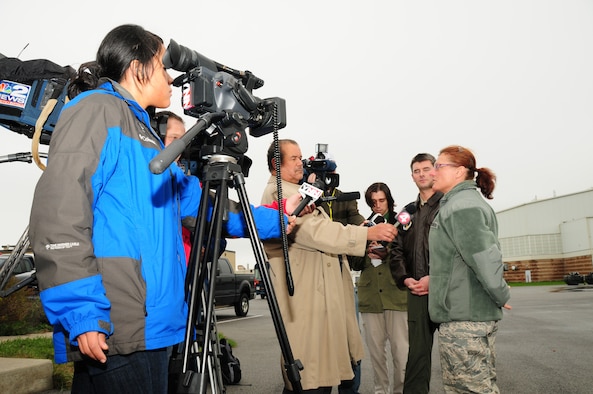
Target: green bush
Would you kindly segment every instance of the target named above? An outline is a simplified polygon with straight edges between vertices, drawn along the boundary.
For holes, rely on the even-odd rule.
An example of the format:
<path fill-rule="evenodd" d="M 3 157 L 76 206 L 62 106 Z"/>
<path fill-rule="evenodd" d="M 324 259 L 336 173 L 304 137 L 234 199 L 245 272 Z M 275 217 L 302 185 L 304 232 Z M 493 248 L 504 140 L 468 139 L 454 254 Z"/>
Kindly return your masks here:
<path fill-rule="evenodd" d="M 48 332 L 52 330 L 43 310 L 38 294 L 35 289 L 23 288 L 4 298 L 0 298 L 0 336 L 10 336 L 23 335 L 35 333 Z M 49 359 L 53 361 L 53 352 L 52 338 L 17 339 L 0 342 L 0 357 Z M 73 372 L 73 362 L 63 364 L 53 364 L 53 381 L 54 389 L 61 390 L 71 390 Z M 236 342 L 227 338 L 232 347 L 236 347 Z M 221 339 L 225 335 L 219 332 L 218 335 Z"/>
<path fill-rule="evenodd" d="M 21 335 L 49 331 L 51 331 L 51 327 L 45 315 L 36 289 L 30 288 L 23 288 L 6 297 L 0 299 L 0 336 Z"/>

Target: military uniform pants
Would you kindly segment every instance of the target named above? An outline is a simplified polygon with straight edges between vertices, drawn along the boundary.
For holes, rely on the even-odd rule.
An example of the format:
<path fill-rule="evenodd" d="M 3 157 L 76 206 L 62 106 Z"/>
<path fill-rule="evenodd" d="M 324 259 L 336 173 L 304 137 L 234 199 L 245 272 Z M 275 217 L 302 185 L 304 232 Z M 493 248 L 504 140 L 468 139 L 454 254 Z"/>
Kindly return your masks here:
<path fill-rule="evenodd" d="M 441 323 L 439 327 L 439 347 L 443 384 L 446 393 L 500 393 L 496 383 L 495 356 L 495 341 L 498 325 L 494 320 L 487 322 L 453 322 Z"/>

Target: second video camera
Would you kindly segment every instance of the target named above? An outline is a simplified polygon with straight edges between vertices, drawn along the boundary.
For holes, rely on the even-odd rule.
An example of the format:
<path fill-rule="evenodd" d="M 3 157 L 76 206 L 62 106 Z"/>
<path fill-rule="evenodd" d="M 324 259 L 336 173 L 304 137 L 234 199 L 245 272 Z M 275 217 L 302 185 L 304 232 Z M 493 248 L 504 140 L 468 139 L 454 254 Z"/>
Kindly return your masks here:
<path fill-rule="evenodd" d="M 307 182 L 308 176 L 312 173 L 316 174 L 316 179 L 322 180 L 325 185 L 326 190 L 335 188 L 339 186 L 339 174 L 335 173 L 337 166 L 336 162 L 330 158 L 328 151 L 328 144 L 318 144 L 316 146 L 316 151 L 315 155 L 307 159 L 303 159 L 304 177 L 304 181 Z"/>

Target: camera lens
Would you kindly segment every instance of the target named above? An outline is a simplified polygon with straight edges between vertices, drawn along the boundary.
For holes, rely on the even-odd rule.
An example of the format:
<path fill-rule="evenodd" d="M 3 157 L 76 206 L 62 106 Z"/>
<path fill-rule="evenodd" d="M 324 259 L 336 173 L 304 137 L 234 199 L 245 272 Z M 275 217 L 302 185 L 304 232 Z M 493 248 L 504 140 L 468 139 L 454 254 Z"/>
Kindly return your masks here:
<path fill-rule="evenodd" d="M 178 43 L 171 39 L 163 58 L 163 63 L 166 68 L 172 68 L 177 71 L 186 72 L 197 66 L 201 65 L 200 62 L 209 61 L 209 59 L 205 58 L 198 53 L 184 46 L 178 44 Z M 213 69 L 216 69 L 214 65 Z"/>

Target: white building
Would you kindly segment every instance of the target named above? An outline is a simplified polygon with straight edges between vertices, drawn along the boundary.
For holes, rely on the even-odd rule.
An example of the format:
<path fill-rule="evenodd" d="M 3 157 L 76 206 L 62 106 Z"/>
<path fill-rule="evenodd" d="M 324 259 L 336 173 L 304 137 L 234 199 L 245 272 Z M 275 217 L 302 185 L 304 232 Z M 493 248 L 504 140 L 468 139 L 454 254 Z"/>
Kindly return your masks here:
<path fill-rule="evenodd" d="M 507 281 L 514 282 L 528 280 L 530 275 L 532 281 L 560 280 L 570 272 L 578 272 L 583 275 L 593 272 L 593 189 L 571 194 L 532 202 L 498 212 L 499 236 L 504 261 L 509 269 L 505 274 Z"/>

